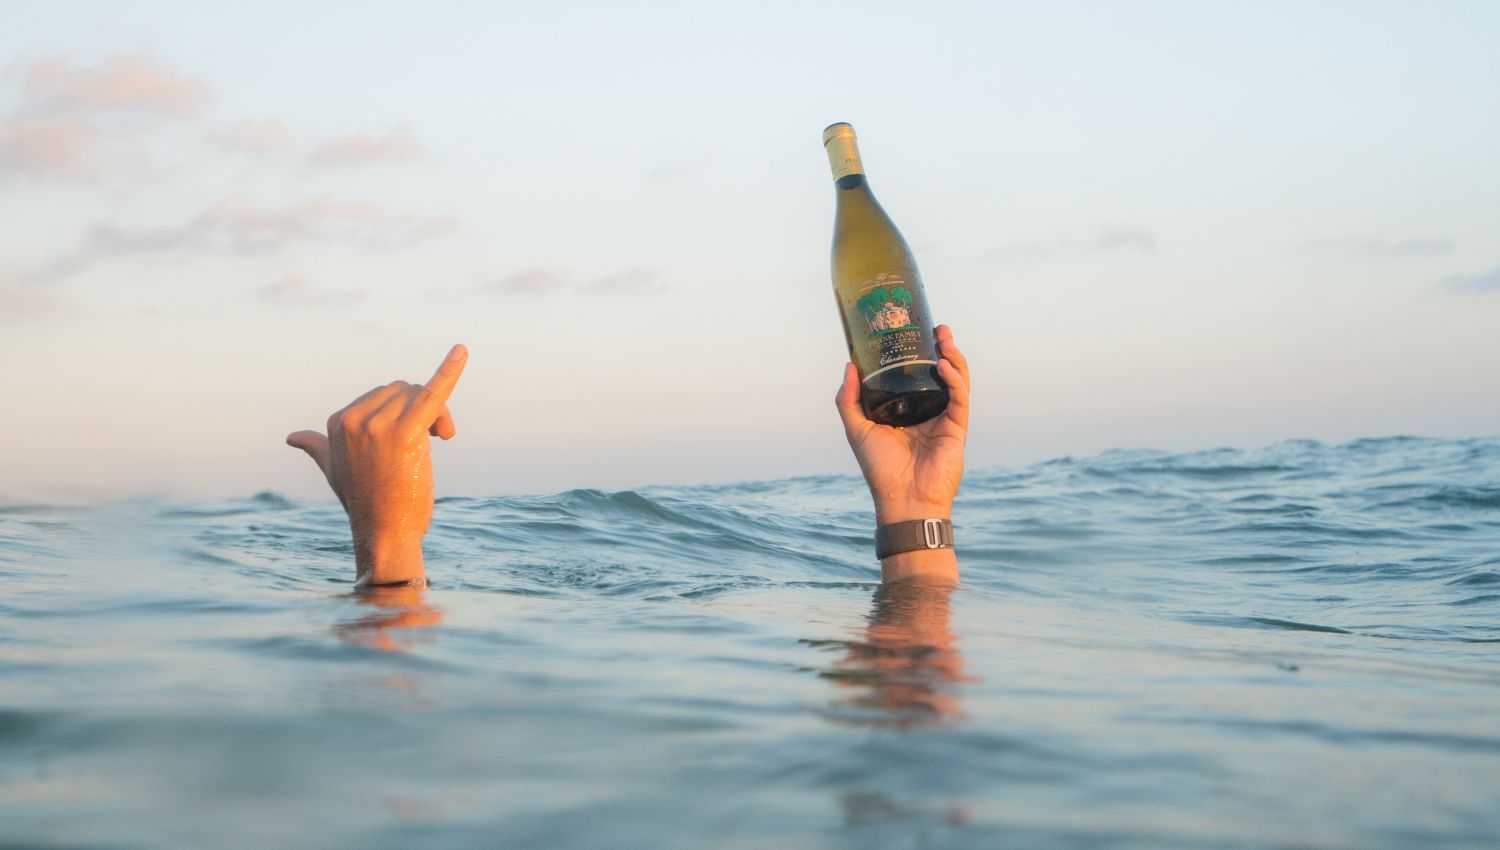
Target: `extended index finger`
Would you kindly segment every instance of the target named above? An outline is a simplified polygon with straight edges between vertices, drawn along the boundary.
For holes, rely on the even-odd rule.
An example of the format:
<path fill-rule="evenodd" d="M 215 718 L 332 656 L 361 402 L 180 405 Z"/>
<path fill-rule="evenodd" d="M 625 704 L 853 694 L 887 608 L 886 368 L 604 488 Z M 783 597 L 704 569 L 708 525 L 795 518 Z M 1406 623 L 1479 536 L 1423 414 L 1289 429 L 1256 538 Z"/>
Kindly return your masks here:
<path fill-rule="evenodd" d="M 424 424 L 430 425 L 441 413 L 464 369 L 468 354 L 466 347 L 458 343 L 449 352 L 432 377 L 424 386 L 419 396 L 408 410 L 408 414 L 417 413 L 422 417 Z"/>

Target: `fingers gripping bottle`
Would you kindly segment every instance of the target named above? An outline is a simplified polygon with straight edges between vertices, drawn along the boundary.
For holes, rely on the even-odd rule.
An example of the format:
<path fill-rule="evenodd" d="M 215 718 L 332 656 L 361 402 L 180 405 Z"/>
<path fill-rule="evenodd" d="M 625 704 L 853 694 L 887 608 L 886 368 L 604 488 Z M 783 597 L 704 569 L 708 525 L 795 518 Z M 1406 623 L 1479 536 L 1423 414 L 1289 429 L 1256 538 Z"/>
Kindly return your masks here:
<path fill-rule="evenodd" d="M 867 416 L 879 423 L 898 426 L 915 425 L 942 414 L 949 402 L 948 390 L 938 376 L 933 321 L 915 261 L 905 241 L 870 190 L 858 152 L 854 130 L 848 123 L 835 123 L 824 130 L 823 139 L 833 172 L 837 201 L 831 262 L 832 280 L 852 362 L 856 365 L 861 383 L 861 404 Z"/>

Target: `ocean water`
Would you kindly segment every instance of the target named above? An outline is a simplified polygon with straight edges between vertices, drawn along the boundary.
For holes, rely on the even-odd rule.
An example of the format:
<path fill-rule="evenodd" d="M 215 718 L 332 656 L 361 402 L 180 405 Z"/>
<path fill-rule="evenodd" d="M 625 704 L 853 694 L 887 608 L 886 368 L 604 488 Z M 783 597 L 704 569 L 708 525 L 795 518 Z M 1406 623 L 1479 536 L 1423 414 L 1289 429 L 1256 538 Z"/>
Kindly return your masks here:
<path fill-rule="evenodd" d="M 863 484 L 850 477 L 441 501 L 427 551 L 433 589 L 354 595 L 347 527 L 334 501 L 300 502 L 271 493 L 215 502 L 134 501 L 87 508 L 9 502 L 0 513 L 0 847 L 1178 848 L 1492 848 L 1500 846 L 1500 441 L 1393 438 L 1179 454 L 1134 450 L 968 474 L 955 514 L 964 582 L 955 590 L 879 588 Z"/>

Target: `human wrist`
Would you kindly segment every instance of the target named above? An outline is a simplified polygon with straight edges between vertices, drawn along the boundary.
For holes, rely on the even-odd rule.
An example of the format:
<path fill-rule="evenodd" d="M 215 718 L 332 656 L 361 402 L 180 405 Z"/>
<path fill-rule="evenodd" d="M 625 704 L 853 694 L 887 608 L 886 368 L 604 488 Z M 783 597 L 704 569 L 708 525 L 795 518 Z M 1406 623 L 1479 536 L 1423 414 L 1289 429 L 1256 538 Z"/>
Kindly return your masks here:
<path fill-rule="evenodd" d="M 361 586 L 373 586 L 417 581 L 425 577 L 421 536 L 413 538 L 409 535 L 363 534 L 355 533 L 354 538 L 357 583 Z"/>
<path fill-rule="evenodd" d="M 881 560 L 883 583 L 905 582 L 921 582 L 939 584 L 954 584 L 960 580 L 955 550 L 951 548 L 914 550 L 892 554 Z"/>
<path fill-rule="evenodd" d="M 883 582 L 919 581 L 949 584 L 958 582 L 957 558 L 953 547 L 917 549 L 891 554 L 881 559 Z M 902 492 L 882 493 L 872 486 L 871 491 L 874 503 L 877 528 L 894 524 L 929 519 L 951 520 L 953 499 L 944 497 L 918 496 Z"/>
<path fill-rule="evenodd" d="M 913 520 L 930 519 L 951 519 L 952 500 L 920 498 L 901 496 L 883 496 L 876 494 L 874 498 L 875 515 L 877 525 L 882 525 Z"/>

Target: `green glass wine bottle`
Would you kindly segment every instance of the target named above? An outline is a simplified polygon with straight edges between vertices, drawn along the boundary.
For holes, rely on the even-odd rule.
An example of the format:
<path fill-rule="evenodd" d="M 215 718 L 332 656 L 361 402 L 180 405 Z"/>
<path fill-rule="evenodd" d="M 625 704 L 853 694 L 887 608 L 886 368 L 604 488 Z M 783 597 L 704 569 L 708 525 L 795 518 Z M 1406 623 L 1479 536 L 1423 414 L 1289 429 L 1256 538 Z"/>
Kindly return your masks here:
<path fill-rule="evenodd" d="M 856 365 L 861 382 L 861 402 L 866 415 L 878 423 L 899 426 L 914 425 L 942 414 L 950 397 L 936 370 L 937 356 L 932 318 L 916 263 L 904 239 L 871 192 L 858 151 L 854 130 L 848 123 L 835 123 L 824 130 L 823 139 L 835 180 L 837 201 L 831 264 L 833 285 L 852 362 Z"/>

